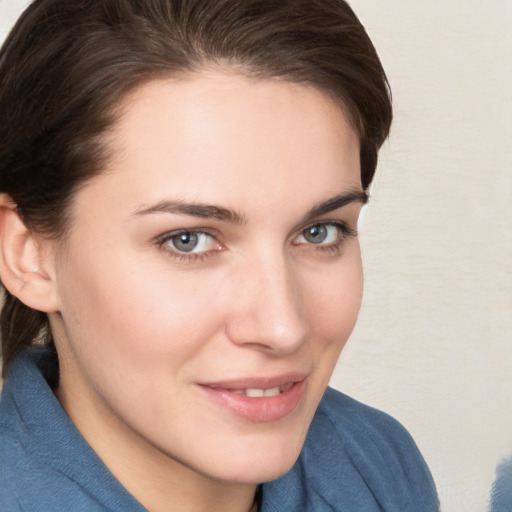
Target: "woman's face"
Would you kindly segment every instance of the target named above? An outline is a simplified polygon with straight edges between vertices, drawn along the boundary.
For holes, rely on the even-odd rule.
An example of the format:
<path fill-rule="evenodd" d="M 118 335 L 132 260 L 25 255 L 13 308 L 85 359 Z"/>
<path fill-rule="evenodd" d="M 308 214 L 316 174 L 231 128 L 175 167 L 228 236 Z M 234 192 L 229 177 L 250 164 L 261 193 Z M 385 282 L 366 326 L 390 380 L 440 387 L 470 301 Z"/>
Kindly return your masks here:
<path fill-rule="evenodd" d="M 278 81 L 256 81 L 230 74 L 205 73 L 185 80 L 161 80 L 144 85 L 125 100 L 121 116 L 107 142 L 113 153 L 104 173 L 79 190 L 72 206 L 70 234 L 62 250 L 54 253 L 58 311 L 50 316 L 61 363 L 59 399 L 81 432 L 114 472 L 136 454 L 139 466 L 157 464 L 227 482 L 254 483 L 276 478 L 288 470 L 295 461 L 339 355 L 357 319 L 362 289 L 360 250 L 355 231 L 364 196 L 361 188 L 358 138 L 340 109 L 325 95 L 312 88 Z"/>

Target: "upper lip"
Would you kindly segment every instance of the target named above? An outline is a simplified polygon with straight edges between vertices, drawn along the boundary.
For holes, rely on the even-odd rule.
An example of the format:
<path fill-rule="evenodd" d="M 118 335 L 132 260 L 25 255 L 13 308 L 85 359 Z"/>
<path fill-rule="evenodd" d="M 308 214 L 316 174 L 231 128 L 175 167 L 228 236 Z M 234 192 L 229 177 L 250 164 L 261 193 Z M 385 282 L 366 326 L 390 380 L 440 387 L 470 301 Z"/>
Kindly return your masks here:
<path fill-rule="evenodd" d="M 270 389 L 292 383 L 301 382 L 306 379 L 307 374 L 303 373 L 289 373 L 276 376 L 264 377 L 249 377 L 210 382 L 201 382 L 199 385 L 216 389 L 234 390 L 239 389 Z"/>

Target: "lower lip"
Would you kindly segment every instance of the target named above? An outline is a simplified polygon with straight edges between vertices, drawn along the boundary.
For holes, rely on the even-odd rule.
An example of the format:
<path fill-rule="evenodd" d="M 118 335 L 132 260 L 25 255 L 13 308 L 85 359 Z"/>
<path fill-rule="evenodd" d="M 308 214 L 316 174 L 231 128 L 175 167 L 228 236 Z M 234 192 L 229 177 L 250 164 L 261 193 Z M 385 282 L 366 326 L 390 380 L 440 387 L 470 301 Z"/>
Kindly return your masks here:
<path fill-rule="evenodd" d="M 275 421 L 283 418 L 289 415 L 296 409 L 300 402 L 304 392 L 305 386 L 305 381 L 296 382 L 287 390 L 278 395 L 267 397 L 249 397 L 245 395 L 235 393 L 226 389 L 217 389 L 206 386 L 200 386 L 210 397 L 222 406 L 225 407 L 239 417 L 252 422 L 263 423 Z"/>

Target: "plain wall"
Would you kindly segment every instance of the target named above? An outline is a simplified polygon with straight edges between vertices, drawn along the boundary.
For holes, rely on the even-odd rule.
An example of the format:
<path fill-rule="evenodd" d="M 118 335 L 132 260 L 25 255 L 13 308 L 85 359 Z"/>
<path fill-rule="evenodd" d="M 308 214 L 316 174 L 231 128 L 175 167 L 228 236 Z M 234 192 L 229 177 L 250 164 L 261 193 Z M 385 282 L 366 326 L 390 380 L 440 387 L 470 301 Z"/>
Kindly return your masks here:
<path fill-rule="evenodd" d="M 350 3 L 363 21 L 378 50 L 392 86 L 395 109 L 395 122 L 391 137 L 382 154 L 378 177 L 372 189 L 372 199 L 360 226 L 365 270 L 365 293 L 359 323 L 339 363 L 332 383 L 338 388 L 395 416 L 408 427 L 425 455 L 437 483 L 443 511 L 465 512 L 484 511 L 498 458 L 512 451 L 512 2 L 503 0 L 484 2 L 473 0 L 354 0 Z"/>
<path fill-rule="evenodd" d="M 365 293 L 359 323 L 342 356 L 332 381 L 335 387 L 398 418 L 411 431 L 431 468 L 439 490 L 443 512 L 484 512 L 498 458 L 512 451 L 512 53 L 512 2 L 508 0 L 386 0 L 353 0 L 351 4 L 371 34 L 388 74 L 394 94 L 395 120 L 392 135 L 383 151 L 370 205 L 365 209 L 360 228 L 365 269 Z M 0 41 L 4 36 L 27 1 L 20 0 L 0 0 Z"/>

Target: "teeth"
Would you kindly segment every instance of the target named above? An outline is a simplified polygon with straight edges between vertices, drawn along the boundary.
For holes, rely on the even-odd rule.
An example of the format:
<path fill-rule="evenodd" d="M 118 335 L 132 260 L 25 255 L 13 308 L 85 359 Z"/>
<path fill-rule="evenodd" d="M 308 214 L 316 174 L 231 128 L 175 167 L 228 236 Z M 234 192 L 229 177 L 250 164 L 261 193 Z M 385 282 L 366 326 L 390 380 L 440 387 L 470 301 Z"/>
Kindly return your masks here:
<path fill-rule="evenodd" d="M 246 396 L 251 397 L 268 397 L 275 396 L 279 394 L 280 394 L 280 388 L 278 387 L 273 387 L 275 388 L 265 389 L 267 390 L 261 389 L 247 389 L 243 391 Z"/>
<path fill-rule="evenodd" d="M 246 396 L 251 397 L 263 397 L 265 393 L 266 392 L 262 389 L 246 389 L 245 392 Z"/>
<path fill-rule="evenodd" d="M 265 390 L 264 395 L 265 396 L 269 397 L 271 396 L 275 396 L 280 394 L 280 388 L 278 387 L 274 387 L 276 388 L 272 388 Z"/>
<path fill-rule="evenodd" d="M 247 397 L 256 398 L 277 396 L 277 395 L 290 389 L 294 382 L 291 382 L 284 385 L 266 389 L 255 388 L 239 389 L 230 389 L 229 391 L 236 394 L 242 395 L 246 395 Z"/>

